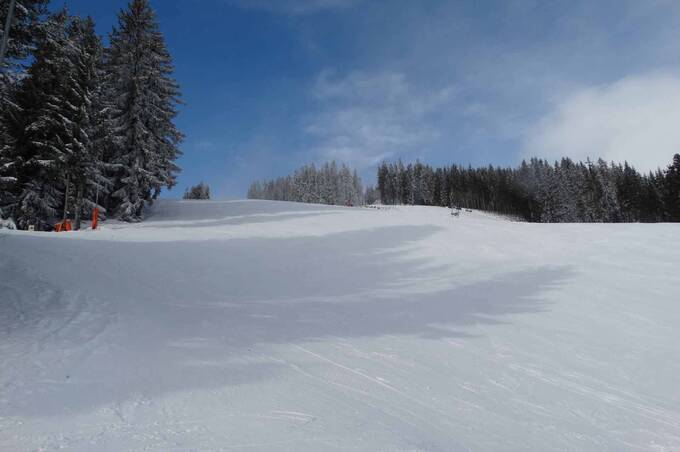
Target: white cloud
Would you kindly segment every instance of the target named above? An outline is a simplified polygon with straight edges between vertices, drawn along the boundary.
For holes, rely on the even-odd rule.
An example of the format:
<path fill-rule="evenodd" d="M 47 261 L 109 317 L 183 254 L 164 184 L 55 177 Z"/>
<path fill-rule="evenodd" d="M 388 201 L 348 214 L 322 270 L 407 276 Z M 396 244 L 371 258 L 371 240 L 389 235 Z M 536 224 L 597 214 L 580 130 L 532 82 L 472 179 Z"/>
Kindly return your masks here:
<path fill-rule="evenodd" d="M 227 0 L 231 3 L 242 8 L 262 10 L 274 13 L 279 13 L 295 15 L 301 15 L 310 14 L 326 10 L 346 8 L 356 5 L 361 0 Z"/>
<path fill-rule="evenodd" d="M 644 171 L 664 167 L 671 159 L 674 153 L 680 152 L 680 78 L 670 74 L 654 73 L 621 79 L 613 84 L 578 90 L 559 101 L 548 115 L 528 130 L 524 143 L 525 157 L 536 156 L 553 159 L 565 156 L 581 160 L 602 158 L 608 161 L 627 162 Z"/>
<path fill-rule="evenodd" d="M 372 166 L 384 159 L 406 152 L 436 139 L 440 132 L 427 121 L 430 116 L 448 105 L 455 92 L 449 87 L 427 91 L 415 90 L 402 73 L 388 72 L 372 73 L 354 72 L 342 77 L 336 77 L 332 71 L 323 71 L 318 77 L 312 93 L 321 104 L 321 112 L 307 119 L 305 131 L 317 141 L 316 153 L 323 159 L 335 159 L 347 162 L 361 169 Z"/>

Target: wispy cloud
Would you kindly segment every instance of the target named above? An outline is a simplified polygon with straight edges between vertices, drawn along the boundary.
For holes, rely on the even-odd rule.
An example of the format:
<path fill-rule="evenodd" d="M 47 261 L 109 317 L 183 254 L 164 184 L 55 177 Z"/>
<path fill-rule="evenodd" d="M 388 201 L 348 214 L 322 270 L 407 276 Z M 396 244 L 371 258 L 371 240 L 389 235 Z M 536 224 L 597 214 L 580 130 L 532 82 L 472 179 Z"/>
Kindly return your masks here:
<path fill-rule="evenodd" d="M 245 153 L 252 153 L 253 174 L 279 175 L 302 163 L 332 159 L 345 161 L 360 169 L 368 181 L 376 174 L 372 167 L 383 159 L 423 160 L 433 164 L 516 165 L 523 158 L 534 154 L 551 159 L 567 155 L 579 159 L 589 157 L 629 161 L 641 170 L 663 165 L 680 149 L 677 84 L 674 74 L 680 37 L 680 2 L 669 0 L 616 0 L 559 2 L 528 0 L 493 0 L 482 9 L 477 2 L 391 0 L 387 1 L 347 0 L 219 0 L 266 13 L 247 15 L 250 21 L 281 19 L 268 14 L 282 14 L 286 27 L 272 29 L 269 22 L 263 27 L 278 34 L 268 36 L 267 42 L 283 42 L 275 54 L 269 54 L 259 39 L 243 54 L 248 61 L 266 57 L 255 66 L 253 85 L 265 89 L 234 94 L 255 111 L 238 127 L 258 136 L 258 155 L 246 143 L 238 146 Z M 266 69 L 282 61 L 290 62 L 291 70 L 283 74 Z M 263 161 L 276 162 L 263 170 Z"/>
<path fill-rule="evenodd" d="M 261 10 L 273 13 L 277 13 L 295 15 L 302 15 L 311 14 L 327 10 L 348 8 L 357 4 L 363 0 L 226 0 L 232 4 L 243 8 L 250 9 Z"/>
<path fill-rule="evenodd" d="M 320 104 L 320 112 L 307 119 L 305 132 L 316 140 L 315 152 L 323 159 L 336 159 L 348 162 L 361 169 L 374 165 L 381 160 L 402 153 L 406 153 L 437 138 L 440 133 L 426 120 L 432 115 L 449 105 L 456 91 L 451 87 L 420 91 L 410 84 L 404 74 L 393 72 L 381 72 L 377 73 L 355 72 L 340 76 L 329 70 L 320 72 L 311 94 Z"/>
<path fill-rule="evenodd" d="M 680 77 L 666 73 L 654 73 L 624 78 L 611 84 L 577 90 L 556 103 L 551 111 L 541 120 L 527 131 L 524 144 L 525 156 L 538 156 L 555 160 L 565 155 L 580 160 L 602 158 L 609 161 L 627 161 L 641 170 L 652 170 L 667 164 L 675 153 L 680 152 Z"/>
<path fill-rule="evenodd" d="M 216 146 L 214 142 L 210 140 L 200 140 L 202 141 L 198 141 L 194 144 L 196 149 L 204 151 L 213 150 Z"/>

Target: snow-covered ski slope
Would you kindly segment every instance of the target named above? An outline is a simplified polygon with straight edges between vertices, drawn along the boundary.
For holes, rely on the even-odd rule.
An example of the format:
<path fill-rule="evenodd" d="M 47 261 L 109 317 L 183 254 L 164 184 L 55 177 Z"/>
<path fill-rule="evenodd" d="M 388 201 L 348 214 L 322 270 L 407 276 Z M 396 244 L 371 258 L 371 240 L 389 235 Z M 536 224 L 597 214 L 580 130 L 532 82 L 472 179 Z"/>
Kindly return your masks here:
<path fill-rule="evenodd" d="M 571 451 L 680 450 L 680 226 L 671 224 L 553 225 L 517 223 L 472 211 L 454 219 L 447 209 L 419 207 L 381 209 L 345 208 L 263 201 L 201 202 L 162 201 L 145 223 L 130 225 L 107 222 L 101 230 L 58 234 L 0 231 L 0 451 L 66 450 L 71 451 L 495 451 L 502 450 Z"/>

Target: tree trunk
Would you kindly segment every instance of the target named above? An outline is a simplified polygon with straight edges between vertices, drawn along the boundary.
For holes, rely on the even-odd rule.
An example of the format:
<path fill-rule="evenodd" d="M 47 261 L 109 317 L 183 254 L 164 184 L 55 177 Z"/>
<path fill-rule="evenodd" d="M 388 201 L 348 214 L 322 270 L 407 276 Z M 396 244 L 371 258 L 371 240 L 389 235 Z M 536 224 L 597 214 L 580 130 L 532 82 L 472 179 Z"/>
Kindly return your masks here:
<path fill-rule="evenodd" d="M 78 186 L 75 202 L 74 226 L 74 230 L 80 230 L 81 222 L 82 203 L 83 195 L 83 186 Z"/>
<path fill-rule="evenodd" d="M 66 181 L 66 186 L 64 196 L 64 205 L 62 221 L 64 221 L 67 219 L 68 207 L 68 201 L 70 185 L 70 175 L 68 175 Z"/>

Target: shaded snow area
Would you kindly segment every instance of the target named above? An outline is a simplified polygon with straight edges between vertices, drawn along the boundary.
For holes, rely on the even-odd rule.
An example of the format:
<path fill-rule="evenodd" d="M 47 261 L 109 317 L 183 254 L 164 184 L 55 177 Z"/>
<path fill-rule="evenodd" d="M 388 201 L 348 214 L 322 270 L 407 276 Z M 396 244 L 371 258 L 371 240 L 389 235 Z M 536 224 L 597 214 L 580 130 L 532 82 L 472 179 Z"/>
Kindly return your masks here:
<path fill-rule="evenodd" d="M 560 225 L 518 223 L 472 211 L 453 218 L 447 209 L 422 207 L 344 208 L 266 201 L 162 201 L 143 224 L 104 223 L 102 230 L 55 234 L 0 230 L 0 451 L 66 450 L 71 451 L 432 451 L 565 450 L 569 451 L 680 450 L 680 226 L 668 224 Z"/>

